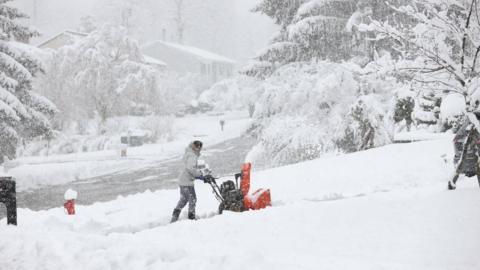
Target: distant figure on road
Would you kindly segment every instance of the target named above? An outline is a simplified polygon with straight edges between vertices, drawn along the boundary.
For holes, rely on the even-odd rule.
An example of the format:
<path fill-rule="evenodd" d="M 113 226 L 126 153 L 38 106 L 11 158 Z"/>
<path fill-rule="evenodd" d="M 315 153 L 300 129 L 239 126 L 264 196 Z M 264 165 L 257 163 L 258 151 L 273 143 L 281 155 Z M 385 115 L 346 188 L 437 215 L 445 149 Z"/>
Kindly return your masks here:
<path fill-rule="evenodd" d="M 224 129 L 225 121 L 226 120 L 222 119 L 218 122 L 220 123 L 221 131 L 225 130 Z"/>
<path fill-rule="evenodd" d="M 205 181 L 204 177 L 198 167 L 198 160 L 203 143 L 197 140 L 190 143 L 186 149 L 184 155 L 182 159 L 183 163 L 183 169 L 179 177 L 178 181 L 180 192 L 180 198 L 174 210 L 172 215 L 171 222 L 177 221 L 182 210 L 188 202 L 189 205 L 188 210 L 188 219 L 194 220 L 195 218 L 196 195 L 194 185 L 194 180 L 199 179 Z"/>

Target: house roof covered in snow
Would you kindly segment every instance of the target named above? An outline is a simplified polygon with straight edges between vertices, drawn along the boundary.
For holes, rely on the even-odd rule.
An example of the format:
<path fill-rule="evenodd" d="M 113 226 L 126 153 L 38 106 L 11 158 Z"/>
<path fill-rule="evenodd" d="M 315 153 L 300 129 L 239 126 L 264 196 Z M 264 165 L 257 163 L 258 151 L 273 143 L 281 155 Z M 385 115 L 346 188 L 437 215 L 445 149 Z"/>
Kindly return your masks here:
<path fill-rule="evenodd" d="M 66 30 L 44 41 L 37 45 L 37 47 L 42 48 L 49 48 L 51 44 L 53 44 L 57 41 L 61 43 L 64 45 L 71 40 L 73 39 L 71 38 L 84 37 L 88 35 L 88 34 L 80 32 L 70 30 Z"/>
<path fill-rule="evenodd" d="M 74 38 L 83 38 L 87 36 L 87 33 L 78 32 L 69 30 L 66 30 L 44 41 L 37 46 L 37 48 L 43 49 L 47 48 L 56 49 L 69 44 Z M 155 58 L 143 54 L 145 63 L 164 67 L 168 65 L 164 62 Z"/>
<path fill-rule="evenodd" d="M 157 59 L 153 57 L 151 57 L 147 55 L 143 54 L 144 59 L 146 63 L 151 64 L 152 64 L 160 66 L 166 66 L 168 65 L 164 62 Z"/>
<path fill-rule="evenodd" d="M 181 51 L 185 53 L 193 55 L 196 57 L 206 60 L 225 63 L 234 64 L 237 62 L 234 60 L 218 54 L 195 47 L 183 45 L 175 43 L 167 42 L 158 40 L 145 44 L 143 47 L 145 48 L 159 45 L 168 47 L 177 50 Z"/>

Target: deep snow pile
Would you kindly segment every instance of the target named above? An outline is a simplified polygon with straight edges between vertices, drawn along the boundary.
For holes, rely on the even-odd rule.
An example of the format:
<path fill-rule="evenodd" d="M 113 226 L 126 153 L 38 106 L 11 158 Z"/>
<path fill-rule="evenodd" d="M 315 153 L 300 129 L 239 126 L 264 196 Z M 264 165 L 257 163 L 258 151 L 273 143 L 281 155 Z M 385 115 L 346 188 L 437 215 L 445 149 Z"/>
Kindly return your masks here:
<path fill-rule="evenodd" d="M 8 227 L 4 218 L 0 223 L 0 251 L 2 255 L 2 268 L 9 269 L 224 269 L 381 269 L 478 269 L 480 244 L 479 189 L 475 179 L 460 179 L 457 191 L 447 191 L 445 185 L 452 170 L 452 149 L 450 139 L 416 143 L 393 145 L 342 156 L 320 159 L 252 174 L 252 189 L 267 187 L 272 189 L 273 207 L 264 210 L 241 213 L 226 213 L 220 216 L 215 214 L 217 203 L 206 184 L 197 183 L 198 206 L 197 213 L 201 219 L 195 222 L 185 220 L 185 212 L 177 224 L 168 224 L 172 208 L 179 196 L 178 191 L 156 191 L 120 198 L 110 202 L 77 207 L 77 216 L 66 216 L 62 208 L 36 212 L 25 209 L 19 209 L 19 227 Z"/>

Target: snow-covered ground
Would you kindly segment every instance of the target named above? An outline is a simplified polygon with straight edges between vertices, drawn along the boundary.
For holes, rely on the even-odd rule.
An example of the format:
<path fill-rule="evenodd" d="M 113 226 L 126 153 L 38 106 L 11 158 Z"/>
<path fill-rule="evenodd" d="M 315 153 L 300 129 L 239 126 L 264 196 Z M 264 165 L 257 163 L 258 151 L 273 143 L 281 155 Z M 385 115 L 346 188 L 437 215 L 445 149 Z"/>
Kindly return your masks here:
<path fill-rule="evenodd" d="M 394 137 L 394 141 L 399 142 L 406 142 L 419 141 L 430 140 L 445 139 L 449 139 L 453 140 L 454 134 L 450 132 L 448 133 L 436 133 L 423 130 L 416 130 L 408 132 L 407 131 L 395 133 Z"/>
<path fill-rule="evenodd" d="M 171 142 L 162 144 L 148 144 L 138 147 L 131 147 L 127 149 L 127 157 L 120 157 L 120 150 L 114 150 L 58 155 L 35 157 L 23 157 L 8 163 L 4 172 L 16 177 L 17 185 L 19 191 L 45 186 L 68 183 L 79 179 L 83 179 L 125 170 L 130 170 L 148 165 L 152 162 L 177 157 L 182 154 L 186 146 L 193 140 L 203 140 L 206 151 L 212 145 L 230 139 L 241 136 L 251 122 L 247 112 L 230 112 L 223 115 L 191 115 L 175 120 L 174 128 L 176 137 Z M 224 132 L 220 130 L 219 120 L 224 118 L 225 122 Z"/>
<path fill-rule="evenodd" d="M 217 204 L 208 185 L 196 183 L 198 201 L 197 214 L 201 219 L 197 221 L 186 220 L 183 212 L 179 223 L 169 224 L 171 212 L 179 196 L 177 190 L 165 190 L 121 197 L 114 201 L 77 207 L 77 216 L 67 216 L 62 208 L 36 212 L 19 208 L 18 227 L 6 226 L 6 219 L 0 220 L 0 239 L 1 269 L 358 269 L 449 269 L 480 270 L 480 214 L 480 190 L 474 178 L 460 178 L 457 191 L 446 191 L 446 184 L 452 170 L 451 158 L 453 150 L 449 138 L 431 141 L 393 145 L 342 156 L 331 157 L 269 170 L 252 173 L 252 190 L 261 187 L 271 188 L 273 206 L 264 210 L 216 215 Z"/>
<path fill-rule="evenodd" d="M 395 133 L 394 140 L 394 141 L 399 142 L 405 142 L 424 141 L 431 140 L 448 139 L 453 140 L 454 134 L 452 133 L 444 133 L 442 132 L 436 133 L 423 130 L 413 130 L 415 131 L 411 131 L 407 132 L 407 131 Z"/>

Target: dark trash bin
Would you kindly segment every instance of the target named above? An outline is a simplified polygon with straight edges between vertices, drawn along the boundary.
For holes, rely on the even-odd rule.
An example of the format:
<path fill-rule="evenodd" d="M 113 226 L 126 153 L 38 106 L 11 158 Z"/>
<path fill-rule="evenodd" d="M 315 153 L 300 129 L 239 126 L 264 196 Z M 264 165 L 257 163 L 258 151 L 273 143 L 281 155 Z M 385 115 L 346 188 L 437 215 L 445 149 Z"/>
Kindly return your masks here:
<path fill-rule="evenodd" d="M 0 203 L 5 204 L 7 211 L 7 224 L 12 225 L 17 225 L 17 218 L 16 195 L 16 184 L 12 177 L 6 176 L 0 176 Z"/>

